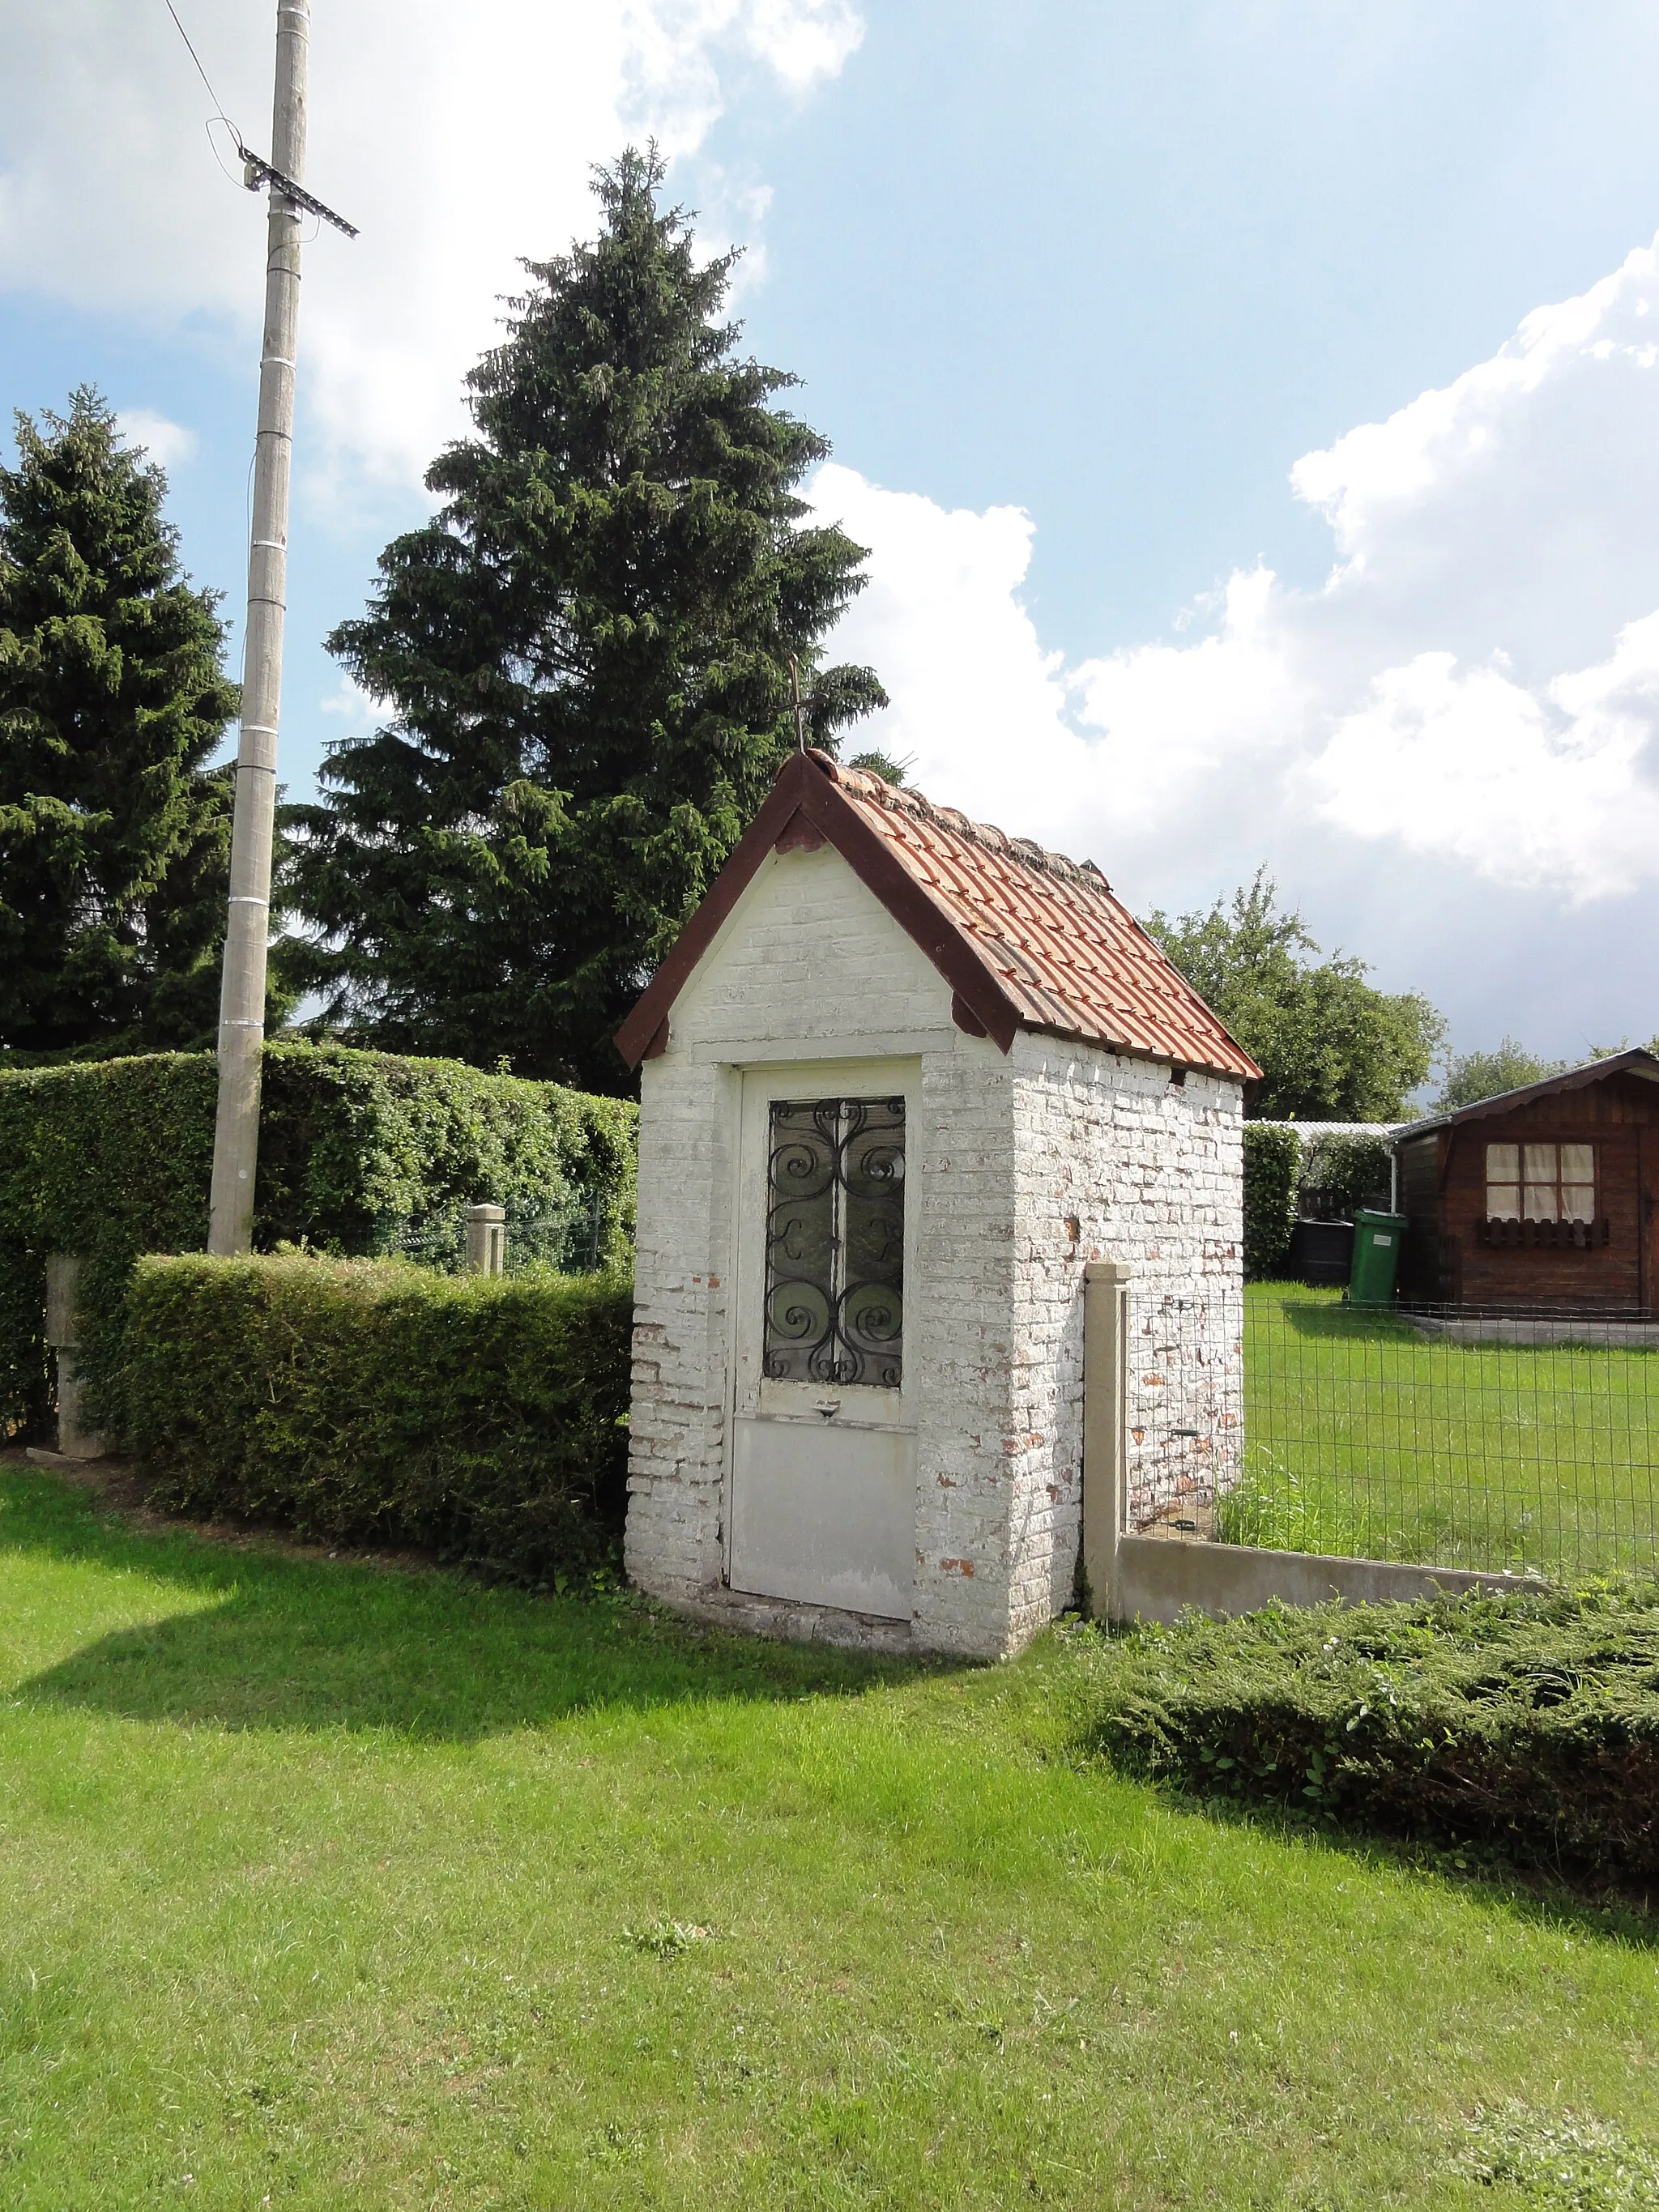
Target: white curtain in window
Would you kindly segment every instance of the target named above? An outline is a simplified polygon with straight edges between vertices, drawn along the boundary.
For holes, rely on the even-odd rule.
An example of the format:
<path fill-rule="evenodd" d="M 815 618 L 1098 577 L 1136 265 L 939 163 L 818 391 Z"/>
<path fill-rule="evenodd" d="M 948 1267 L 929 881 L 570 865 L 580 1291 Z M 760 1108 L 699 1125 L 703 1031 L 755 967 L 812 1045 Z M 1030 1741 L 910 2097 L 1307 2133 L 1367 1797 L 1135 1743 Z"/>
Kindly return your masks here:
<path fill-rule="evenodd" d="M 1551 1222 L 1558 1218 L 1557 1173 L 1558 1166 L 1558 1147 L 1552 1144 L 1527 1144 L 1523 1148 L 1524 1183 L 1523 1210 L 1525 1218 Z"/>
<path fill-rule="evenodd" d="M 1519 1146 L 1513 1144 L 1489 1144 L 1486 1148 L 1486 1215 L 1489 1219 L 1515 1219 L 1520 1218 Z"/>
<path fill-rule="evenodd" d="M 1595 1218 L 1594 1146 L 1587 1144 L 1566 1144 L 1559 1147 L 1562 1215 L 1566 1220 L 1588 1223 Z"/>

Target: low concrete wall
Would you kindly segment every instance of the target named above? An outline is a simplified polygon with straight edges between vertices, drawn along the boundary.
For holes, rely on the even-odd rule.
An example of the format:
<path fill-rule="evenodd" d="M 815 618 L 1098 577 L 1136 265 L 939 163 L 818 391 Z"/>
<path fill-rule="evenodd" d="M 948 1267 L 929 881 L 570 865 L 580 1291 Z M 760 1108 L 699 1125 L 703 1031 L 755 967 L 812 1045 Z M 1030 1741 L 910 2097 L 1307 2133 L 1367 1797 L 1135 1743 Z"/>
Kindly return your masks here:
<path fill-rule="evenodd" d="M 1231 1616 L 1253 1611 L 1275 1600 L 1286 1605 L 1311 1606 L 1338 1600 L 1351 1603 L 1413 1601 L 1481 1589 L 1540 1590 L 1547 1586 L 1531 1578 L 1390 1562 L 1326 1557 L 1200 1541 L 1191 1542 L 1124 1534 L 1117 1540 L 1109 1612 L 1114 1620 L 1173 1622 L 1183 1610 Z"/>
<path fill-rule="evenodd" d="M 1581 1346 L 1641 1350 L 1659 1347 L 1659 1322 L 1558 1316 L 1544 1317 L 1521 1315 L 1421 1316 L 1407 1313 L 1400 1316 L 1420 1334 L 1460 1344 L 1511 1346 L 1527 1347 Z"/>

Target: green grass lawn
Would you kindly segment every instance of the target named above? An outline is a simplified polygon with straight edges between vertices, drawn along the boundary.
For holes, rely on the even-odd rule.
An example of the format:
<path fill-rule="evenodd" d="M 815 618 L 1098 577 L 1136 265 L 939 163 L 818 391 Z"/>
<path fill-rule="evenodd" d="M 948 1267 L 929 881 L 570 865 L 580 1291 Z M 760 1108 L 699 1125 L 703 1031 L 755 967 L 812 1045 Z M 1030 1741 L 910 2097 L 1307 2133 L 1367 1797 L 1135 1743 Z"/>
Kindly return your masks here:
<path fill-rule="evenodd" d="M 1659 2138 L 1659 1950 L 1644 1920 L 1310 1836 L 1183 1808 L 1069 1753 L 1087 1650 L 1058 1635 L 1002 1668 L 913 1668 L 699 1635 L 629 1601 L 539 1601 L 450 1577 L 132 1528 L 11 1456 L 0 1472 L 0 2204 L 49 2212 L 179 2203 L 218 2207 L 1131 2207 L 1621 2206 L 1652 2197 L 1557 2197 L 1466 2172 L 1467 2119 L 1481 2106 L 1536 2146 L 1598 2128 L 1597 2142 Z"/>
<path fill-rule="evenodd" d="M 1261 1283 L 1245 1291 L 1245 1474 L 1237 1496 L 1222 1507 L 1220 1532 L 1234 1540 L 1294 1550 L 1424 1561 L 1459 1567 L 1540 1569 L 1571 1575 L 1659 1565 L 1659 1351 L 1463 1345 L 1426 1339 L 1401 1319 L 1342 1306 L 1339 1293 Z"/>

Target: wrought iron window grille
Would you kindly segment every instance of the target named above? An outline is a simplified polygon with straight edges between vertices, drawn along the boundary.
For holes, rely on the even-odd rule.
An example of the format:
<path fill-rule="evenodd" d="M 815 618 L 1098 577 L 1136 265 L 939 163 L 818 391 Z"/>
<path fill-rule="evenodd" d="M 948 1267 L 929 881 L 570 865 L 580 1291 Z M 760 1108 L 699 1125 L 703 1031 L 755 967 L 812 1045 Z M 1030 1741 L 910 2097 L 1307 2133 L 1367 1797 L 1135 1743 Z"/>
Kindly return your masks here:
<path fill-rule="evenodd" d="M 902 1373 L 905 1102 L 902 1097 L 875 1100 L 774 1101 L 769 1124 L 763 1372 L 768 1380 L 898 1389 Z"/>

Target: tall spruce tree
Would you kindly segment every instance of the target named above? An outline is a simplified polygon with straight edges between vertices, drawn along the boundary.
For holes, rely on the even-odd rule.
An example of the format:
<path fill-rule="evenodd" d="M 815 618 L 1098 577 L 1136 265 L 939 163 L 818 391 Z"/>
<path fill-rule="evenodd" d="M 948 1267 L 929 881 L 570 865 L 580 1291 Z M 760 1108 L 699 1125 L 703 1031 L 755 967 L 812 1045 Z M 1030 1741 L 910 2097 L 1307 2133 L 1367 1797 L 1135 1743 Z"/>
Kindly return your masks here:
<path fill-rule="evenodd" d="M 324 767 L 320 803 L 289 811 L 291 901 L 309 927 L 289 970 L 323 995 L 322 1024 L 392 1048 L 439 1053 L 615 1091 L 627 1077 L 610 1041 L 615 1027 L 760 804 L 793 737 L 788 657 L 798 656 L 817 744 L 885 698 L 868 669 L 818 666 L 817 643 L 861 583 L 862 551 L 836 527 L 808 526 L 797 486 L 827 441 L 774 401 L 795 379 L 737 356 L 739 329 L 721 318 L 735 256 L 698 263 L 686 212 L 659 204 L 663 168 L 652 149 L 595 175 L 604 222 L 597 240 L 529 270 L 528 293 L 510 303 L 509 335 L 468 376 L 474 435 L 444 450 L 426 478 L 445 503 L 433 520 L 387 547 L 368 615 L 337 628 L 328 643 L 368 694 L 392 703 L 386 726 L 337 749 Z"/>
<path fill-rule="evenodd" d="M 179 567 L 178 532 L 164 520 L 165 475 L 123 442 L 112 413 L 93 389 L 74 393 L 68 415 L 16 417 L 17 466 L 0 471 L 0 1050 L 46 1054 L 187 1045 L 213 1036 L 228 878 L 230 792 L 228 774 L 205 766 L 238 703 L 222 663 L 226 637 L 213 592 L 194 588 Z"/>

